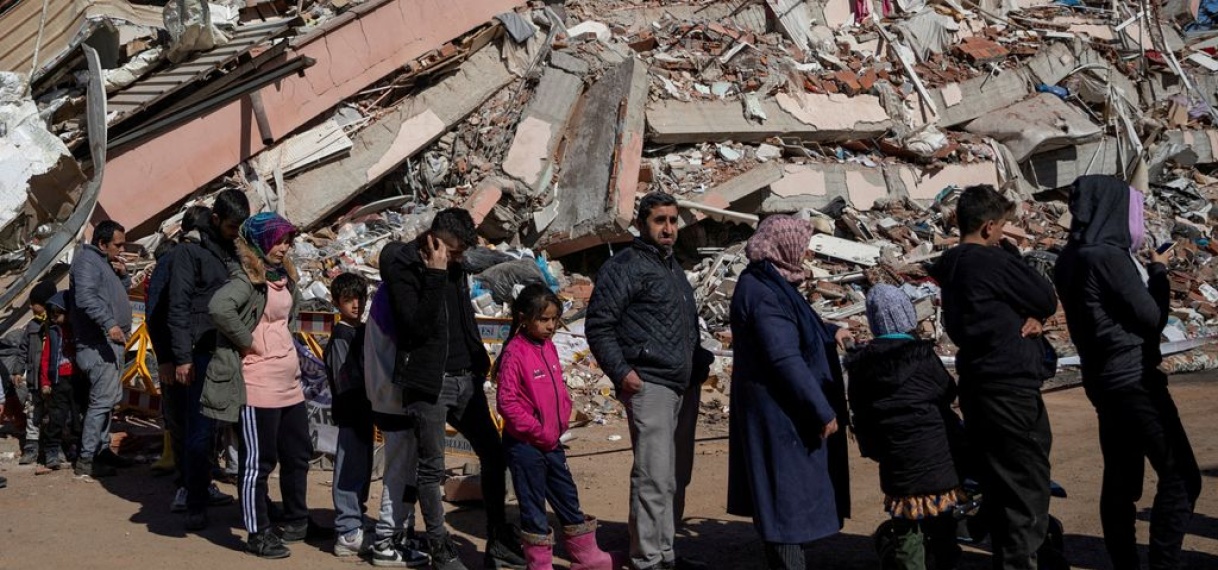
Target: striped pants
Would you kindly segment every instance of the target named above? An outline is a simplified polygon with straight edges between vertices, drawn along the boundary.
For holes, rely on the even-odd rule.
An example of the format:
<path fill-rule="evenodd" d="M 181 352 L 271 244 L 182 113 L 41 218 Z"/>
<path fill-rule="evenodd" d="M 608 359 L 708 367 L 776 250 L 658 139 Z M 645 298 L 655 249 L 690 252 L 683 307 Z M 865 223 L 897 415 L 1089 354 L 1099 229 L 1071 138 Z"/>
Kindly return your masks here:
<path fill-rule="evenodd" d="M 238 488 L 245 528 L 251 535 L 270 530 L 268 511 L 268 476 L 278 464 L 280 468 L 280 488 L 285 524 L 305 522 L 308 518 L 307 497 L 307 473 L 313 450 L 309 430 L 306 404 L 302 402 L 285 408 L 257 408 L 243 405 L 240 414 Z"/>

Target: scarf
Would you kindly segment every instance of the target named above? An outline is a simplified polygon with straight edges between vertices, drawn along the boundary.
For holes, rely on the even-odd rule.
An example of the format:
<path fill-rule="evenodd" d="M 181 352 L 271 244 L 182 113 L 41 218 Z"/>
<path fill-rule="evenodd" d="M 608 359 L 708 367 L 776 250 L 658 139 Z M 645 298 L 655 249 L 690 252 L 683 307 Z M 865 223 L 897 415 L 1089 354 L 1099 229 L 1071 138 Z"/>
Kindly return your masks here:
<path fill-rule="evenodd" d="M 809 241 L 814 231 L 812 225 L 807 221 L 784 215 L 776 215 L 767 218 L 760 223 L 756 231 L 747 243 L 745 253 L 750 262 L 769 261 L 778 273 L 790 283 L 800 284 L 807 276 L 802 264 L 803 257 L 808 248 Z"/>
<path fill-rule="evenodd" d="M 290 222 L 277 214 L 269 212 L 262 212 L 252 216 L 243 223 L 240 230 L 240 235 L 251 248 L 267 265 L 266 277 L 268 281 L 280 281 L 286 277 L 286 273 L 282 265 L 271 266 L 267 259 L 267 253 L 271 248 L 296 234 L 297 230 Z"/>

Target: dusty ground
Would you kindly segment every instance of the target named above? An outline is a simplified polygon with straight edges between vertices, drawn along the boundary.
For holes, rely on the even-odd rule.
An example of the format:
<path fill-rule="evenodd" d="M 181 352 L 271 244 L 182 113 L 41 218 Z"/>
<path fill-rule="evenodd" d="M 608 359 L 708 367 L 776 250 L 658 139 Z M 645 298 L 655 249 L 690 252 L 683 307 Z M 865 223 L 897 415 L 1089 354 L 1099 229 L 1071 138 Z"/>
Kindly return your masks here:
<path fill-rule="evenodd" d="M 9 488 L 0 491 L 0 568 L 209 568 L 263 568 L 276 565 L 300 568 L 330 568 L 344 564 L 329 554 L 330 541 L 296 545 L 289 563 L 261 561 L 239 552 L 243 537 L 237 505 L 212 509 L 212 528 L 200 534 L 183 533 L 181 517 L 168 511 L 172 487 L 170 478 L 152 476 L 143 465 L 102 483 L 79 481 L 67 472 L 36 476 L 32 467 L 17 466 L 11 459 L 0 465 L 0 472 L 9 478 Z M 1051 509 L 1066 527 L 1068 557 L 1077 568 L 1108 568 L 1099 533 L 1097 506 L 1101 468 L 1094 415 L 1081 390 L 1073 389 L 1046 395 L 1054 427 L 1053 474 L 1070 491 L 1069 499 L 1055 501 Z M 722 568 L 755 568 L 761 549 L 749 521 L 724 514 L 727 457 L 726 426 L 701 427 L 695 478 L 691 489 L 688 526 L 678 543 L 680 549 Z M 1176 377 L 1172 388 L 1205 475 L 1205 487 L 1185 545 L 1189 568 L 1218 568 L 1218 378 L 1218 374 Z M 625 440 L 609 441 L 612 435 L 626 436 L 624 424 L 580 429 L 569 453 L 586 511 L 604 520 L 603 543 L 620 549 L 626 545 L 626 494 L 630 457 Z M 852 465 L 855 516 L 840 535 L 813 546 L 809 563 L 816 568 L 874 568 L 878 566 L 869 535 L 882 518 L 875 465 L 855 456 Z M 457 532 L 464 559 L 472 568 L 482 561 L 474 549 L 481 544 L 482 511 L 476 508 L 459 509 L 448 519 Z M 329 472 L 311 473 L 310 502 L 315 520 L 330 523 Z M 979 550 L 967 553 L 964 567 L 988 567 L 989 554 Z M 0 453 L 16 451 L 14 439 L 0 440 Z M 1139 523 L 1139 539 L 1145 544 L 1147 524 Z M 1143 519 L 1150 502 L 1142 501 Z M 230 494 L 233 486 L 221 485 Z"/>

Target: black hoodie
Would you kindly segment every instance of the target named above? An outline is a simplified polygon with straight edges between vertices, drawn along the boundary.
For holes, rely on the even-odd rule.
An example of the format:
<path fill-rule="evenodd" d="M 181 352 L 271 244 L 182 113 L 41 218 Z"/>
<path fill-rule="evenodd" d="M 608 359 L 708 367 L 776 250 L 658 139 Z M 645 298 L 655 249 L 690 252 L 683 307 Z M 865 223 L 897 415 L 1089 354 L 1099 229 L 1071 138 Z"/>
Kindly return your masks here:
<path fill-rule="evenodd" d="M 217 338 L 214 325 L 208 310 L 208 305 L 214 293 L 230 279 L 230 266 L 239 263 L 234 242 L 222 239 L 210 223 L 198 229 L 199 241 L 186 241 L 173 248 L 170 272 L 164 298 L 157 305 L 165 305 L 165 317 L 169 333 L 173 364 L 180 365 L 191 363 L 195 354 L 206 354 L 215 351 Z"/>
<path fill-rule="evenodd" d="M 1073 219 L 1069 243 L 1058 259 L 1055 270 L 1055 282 L 1064 304 L 1070 333 L 1080 355 L 1084 384 L 1090 395 L 1099 390 L 1117 389 L 1140 381 L 1144 373 L 1156 368 L 1162 361 L 1158 340 L 1169 315 L 1169 286 L 1166 266 L 1154 262 L 1147 267 L 1148 281 L 1145 285 L 1130 252 L 1132 240 L 1129 227 L 1129 186 L 1115 176 L 1091 175 L 1076 179 L 1070 198 L 1070 209 Z"/>
<path fill-rule="evenodd" d="M 931 270 L 931 275 L 942 288 L 943 321 L 948 335 L 958 347 L 956 367 L 962 389 L 992 383 L 1038 389 L 1044 381 L 1055 373 L 1055 364 L 1048 362 L 1050 348 L 1044 337 L 1024 338 L 1020 333 L 1028 317 L 1042 321 L 1056 313 L 1057 301 L 1052 284 L 1016 255 L 1001 247 L 972 244 L 962 244 L 947 251 Z"/>

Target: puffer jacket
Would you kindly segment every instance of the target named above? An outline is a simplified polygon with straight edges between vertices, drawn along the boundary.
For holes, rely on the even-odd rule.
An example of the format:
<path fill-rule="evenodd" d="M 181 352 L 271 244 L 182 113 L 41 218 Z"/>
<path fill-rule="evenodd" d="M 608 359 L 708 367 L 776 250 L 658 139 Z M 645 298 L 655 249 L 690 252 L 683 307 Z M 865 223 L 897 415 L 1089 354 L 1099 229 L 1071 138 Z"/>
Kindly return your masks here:
<path fill-rule="evenodd" d="M 266 266 L 260 257 L 241 240 L 237 241 L 237 251 L 241 264 L 233 267 L 229 280 L 212 296 L 208 305 L 209 313 L 217 333 L 217 346 L 207 369 L 201 397 L 202 414 L 215 420 L 233 423 L 238 422 L 240 409 L 247 402 L 242 367 L 241 352 L 253 346 L 253 332 L 261 319 L 267 303 Z M 291 322 L 295 322 L 301 298 L 296 285 L 298 278 L 294 266 L 286 258 L 284 263 L 293 297 Z"/>
<path fill-rule="evenodd" d="M 544 451 L 550 451 L 558 448 L 560 436 L 567 430 L 572 408 L 572 402 L 562 374 L 562 369 L 554 343 L 549 340 L 539 343 L 518 333 L 505 345 L 498 364 L 497 408 L 504 419 L 504 431 L 512 437 Z"/>
<path fill-rule="evenodd" d="M 69 319 L 78 343 L 87 346 L 107 346 L 110 342 L 107 331 L 116 326 L 128 335 L 131 331 L 133 315 L 128 293 L 129 279 L 117 275 L 104 252 L 94 245 L 86 244 L 76 250 L 70 269 L 70 298 Z"/>
<path fill-rule="evenodd" d="M 881 338 L 846 356 L 845 365 L 849 379 L 847 392 L 852 416 L 852 425 L 862 455 L 879 461 L 881 489 L 890 496 L 897 497 L 936 494 L 960 486 L 954 454 L 962 451 L 962 426 L 951 406 L 956 394 L 955 382 L 940 360 L 931 341 Z"/>
<path fill-rule="evenodd" d="M 611 258 L 598 272 L 585 323 L 585 329 L 590 348 L 599 365 L 616 387 L 620 388 L 625 377 L 633 369 L 643 381 L 682 391 L 692 383 L 698 383 L 705 379 L 705 374 L 695 374 L 694 357 L 710 354 L 700 349 L 698 319 L 693 290 L 681 268 L 671 255 L 666 257 L 655 246 L 636 239 L 632 246 Z"/>

